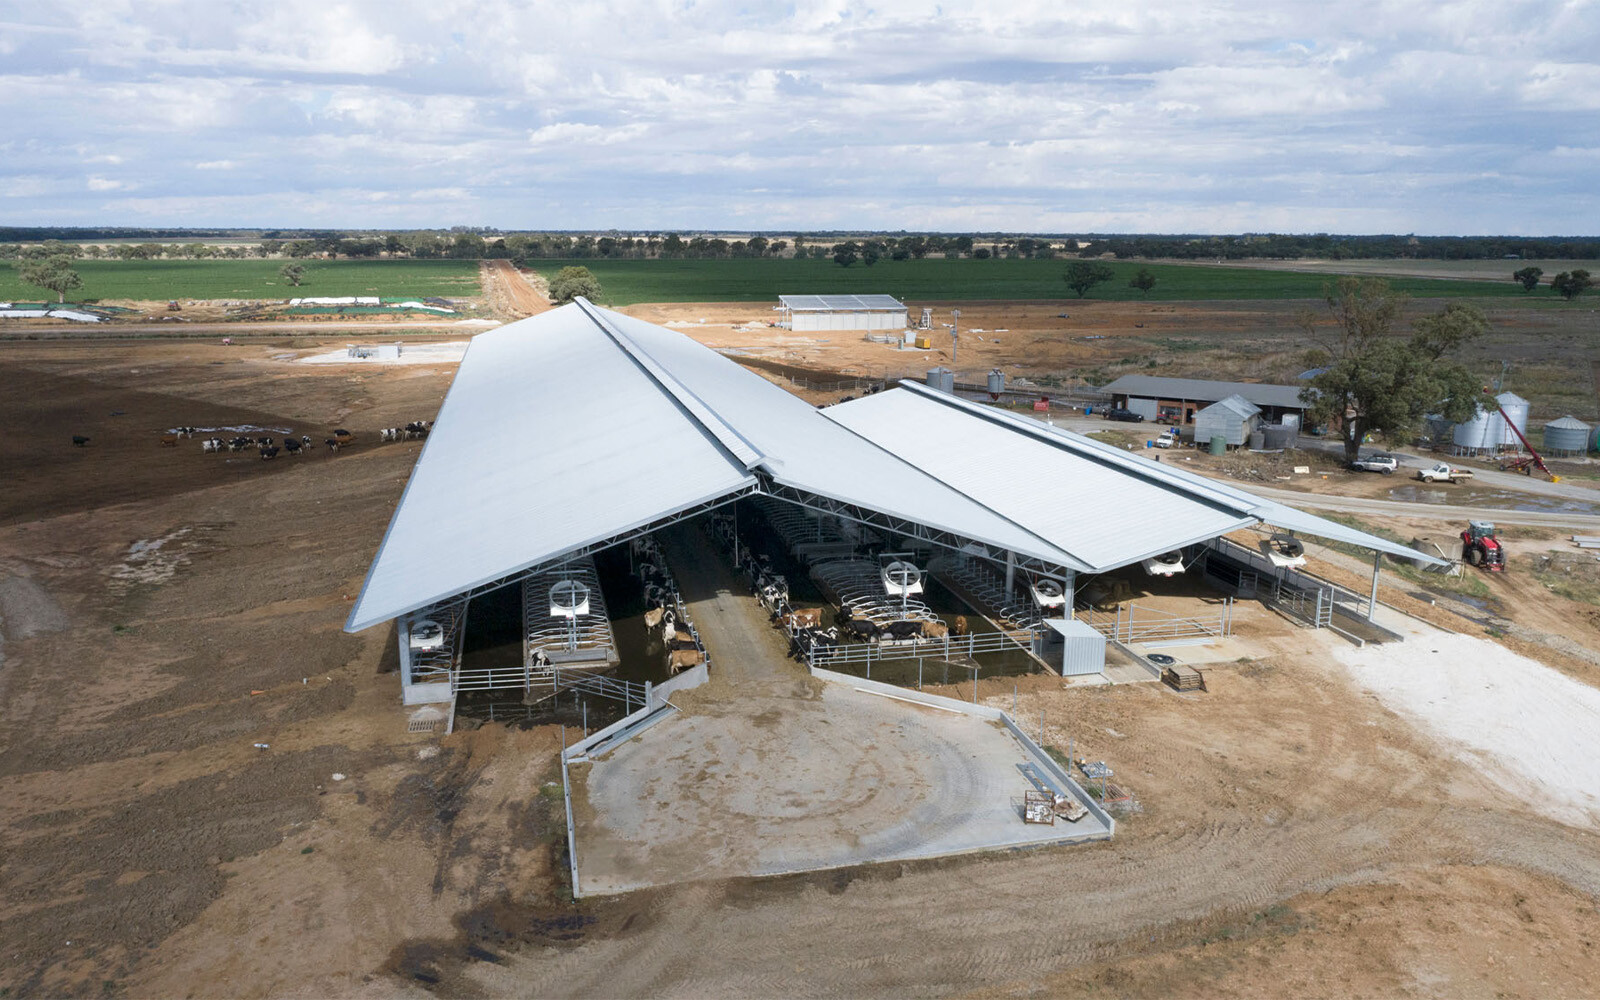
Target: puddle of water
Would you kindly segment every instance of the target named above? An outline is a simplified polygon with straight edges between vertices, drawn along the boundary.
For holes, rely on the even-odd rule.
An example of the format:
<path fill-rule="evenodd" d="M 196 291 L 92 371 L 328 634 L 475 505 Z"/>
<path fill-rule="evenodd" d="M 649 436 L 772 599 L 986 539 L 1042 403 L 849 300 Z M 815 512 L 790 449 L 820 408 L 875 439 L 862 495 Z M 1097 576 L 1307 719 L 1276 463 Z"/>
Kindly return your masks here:
<path fill-rule="evenodd" d="M 1446 488 L 1417 484 L 1393 487 L 1388 494 L 1390 499 L 1403 502 L 1442 505 L 1470 506 L 1532 512 L 1600 514 L 1600 504 L 1586 501 L 1557 497 L 1548 497 L 1515 491 L 1456 487 Z"/>

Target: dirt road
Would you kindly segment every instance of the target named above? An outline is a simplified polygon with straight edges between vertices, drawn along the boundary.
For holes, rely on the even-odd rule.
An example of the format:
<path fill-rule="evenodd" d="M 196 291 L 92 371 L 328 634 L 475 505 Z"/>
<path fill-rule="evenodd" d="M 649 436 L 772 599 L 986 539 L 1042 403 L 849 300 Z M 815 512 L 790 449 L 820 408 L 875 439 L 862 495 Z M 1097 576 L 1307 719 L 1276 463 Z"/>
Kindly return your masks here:
<path fill-rule="evenodd" d="M 1433 519 L 1464 523 L 1471 518 L 1493 518 L 1496 522 L 1517 525 L 1591 530 L 1600 529 L 1600 515 L 1563 512 L 1522 511 L 1513 509 L 1416 503 L 1358 497 L 1336 496 L 1249 484 L 1242 487 L 1257 495 L 1289 505 L 1308 509 L 1370 515 L 1379 518 Z"/>
<path fill-rule="evenodd" d="M 545 289 L 535 287 L 534 280 L 507 260 L 489 260 L 484 262 L 482 274 L 486 291 L 491 302 L 497 310 L 510 319 L 521 319 L 548 310 L 551 306 Z"/>

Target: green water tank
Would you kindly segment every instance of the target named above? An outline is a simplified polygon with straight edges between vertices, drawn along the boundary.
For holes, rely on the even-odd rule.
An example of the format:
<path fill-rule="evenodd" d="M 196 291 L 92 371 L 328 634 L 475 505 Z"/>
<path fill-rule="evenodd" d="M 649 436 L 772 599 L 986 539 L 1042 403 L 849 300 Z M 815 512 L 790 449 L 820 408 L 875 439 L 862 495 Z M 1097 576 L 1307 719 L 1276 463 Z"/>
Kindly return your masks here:
<path fill-rule="evenodd" d="M 1226 452 L 1226 437 L 1219 435 L 1210 437 L 1209 451 L 1211 455 L 1224 455 Z"/>

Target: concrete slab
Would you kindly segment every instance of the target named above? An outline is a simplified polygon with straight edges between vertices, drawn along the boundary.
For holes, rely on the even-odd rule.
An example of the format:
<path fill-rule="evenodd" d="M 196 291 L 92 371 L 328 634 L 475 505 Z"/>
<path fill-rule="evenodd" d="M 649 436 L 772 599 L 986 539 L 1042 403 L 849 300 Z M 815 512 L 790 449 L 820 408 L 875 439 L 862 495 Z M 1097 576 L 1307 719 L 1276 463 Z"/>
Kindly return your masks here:
<path fill-rule="evenodd" d="M 672 716 L 596 761 L 571 767 L 579 890 L 584 895 L 616 893 L 650 886 L 712 878 L 767 875 L 1100 838 L 1109 833 L 1091 814 L 1074 824 L 1030 825 L 1022 822 L 1023 793 L 1032 787 L 1017 766 L 1031 760 L 1016 739 L 998 723 L 862 692 L 843 684 L 824 684 L 818 697 L 746 697 L 727 704 L 712 703 Z"/>

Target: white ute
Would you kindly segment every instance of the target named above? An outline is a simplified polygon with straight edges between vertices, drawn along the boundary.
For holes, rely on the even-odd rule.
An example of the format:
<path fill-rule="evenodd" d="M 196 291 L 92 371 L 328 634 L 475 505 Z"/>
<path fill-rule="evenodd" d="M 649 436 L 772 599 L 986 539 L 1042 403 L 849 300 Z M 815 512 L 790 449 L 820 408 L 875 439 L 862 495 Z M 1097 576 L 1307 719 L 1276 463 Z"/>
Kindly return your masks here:
<path fill-rule="evenodd" d="M 1472 478 L 1474 474 L 1469 470 L 1453 467 L 1443 462 L 1438 462 L 1431 466 L 1419 469 L 1415 477 L 1424 482 L 1432 483 L 1443 482 L 1456 482 Z"/>

